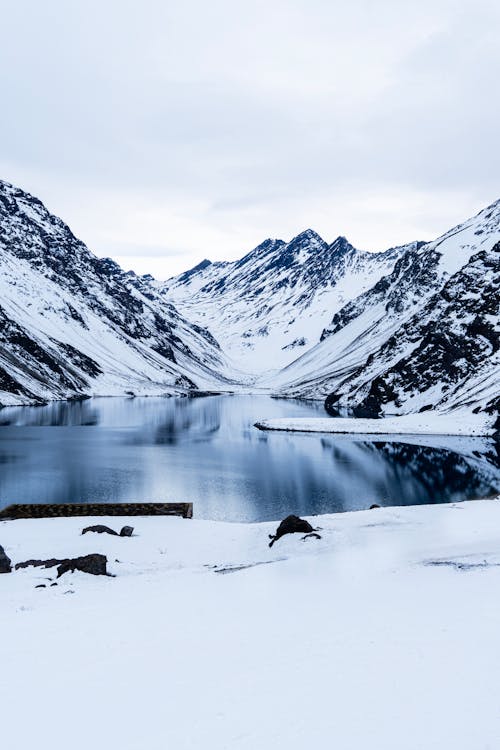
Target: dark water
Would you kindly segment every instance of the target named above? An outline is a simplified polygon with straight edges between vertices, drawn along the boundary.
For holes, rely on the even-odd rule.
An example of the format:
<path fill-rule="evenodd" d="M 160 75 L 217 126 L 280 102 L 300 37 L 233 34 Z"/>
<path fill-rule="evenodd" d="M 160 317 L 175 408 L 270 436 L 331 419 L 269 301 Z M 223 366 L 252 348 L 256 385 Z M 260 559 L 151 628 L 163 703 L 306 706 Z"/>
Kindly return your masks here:
<path fill-rule="evenodd" d="M 98 399 L 77 403 L 57 403 L 42 407 L 5 408 L 0 411 L 0 507 L 19 502 L 193 501 L 195 517 L 237 521 L 274 520 L 289 513 L 314 514 L 366 508 L 371 504 L 398 505 L 453 501 L 488 495 L 500 489 L 500 466 L 497 443 L 486 439 L 452 438 L 405 439 L 406 443 L 346 436 L 260 432 L 252 426 L 256 420 L 271 417 L 324 416 L 322 405 L 295 401 L 275 400 L 262 396 L 225 396 L 191 399 Z"/>

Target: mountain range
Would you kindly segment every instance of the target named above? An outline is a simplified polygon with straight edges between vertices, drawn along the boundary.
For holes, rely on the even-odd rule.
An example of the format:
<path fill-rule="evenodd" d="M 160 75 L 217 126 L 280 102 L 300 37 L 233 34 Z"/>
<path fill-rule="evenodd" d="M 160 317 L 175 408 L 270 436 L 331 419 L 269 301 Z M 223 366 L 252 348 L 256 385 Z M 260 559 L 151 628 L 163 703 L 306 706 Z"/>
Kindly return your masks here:
<path fill-rule="evenodd" d="M 430 243 L 416 241 L 378 253 L 357 250 L 341 235 L 329 244 L 310 228 L 288 242 L 270 238 L 235 262 L 204 262 L 165 282 L 123 271 L 113 260 L 98 258 L 34 197 L 0 180 L 0 404 L 29 403 L 99 394 L 183 394 L 206 390 L 261 389 L 278 395 L 326 400 L 326 408 L 332 415 L 344 413 L 374 417 L 430 410 L 484 412 L 492 424 L 497 418 L 500 392 L 499 361 L 500 337 L 500 200 Z"/>
<path fill-rule="evenodd" d="M 343 237 L 338 237 L 330 245 L 309 228 L 287 243 L 281 240 L 268 239 L 236 262 L 212 262 L 205 260 L 194 268 L 160 285 L 161 294 L 180 308 L 187 317 L 209 328 L 238 368 L 247 373 L 250 377 L 285 367 L 320 340 L 321 333 L 335 314 L 348 302 L 368 289 L 381 278 L 392 271 L 397 260 L 408 248 L 419 247 L 419 243 L 378 253 L 362 252 L 356 249 Z"/>

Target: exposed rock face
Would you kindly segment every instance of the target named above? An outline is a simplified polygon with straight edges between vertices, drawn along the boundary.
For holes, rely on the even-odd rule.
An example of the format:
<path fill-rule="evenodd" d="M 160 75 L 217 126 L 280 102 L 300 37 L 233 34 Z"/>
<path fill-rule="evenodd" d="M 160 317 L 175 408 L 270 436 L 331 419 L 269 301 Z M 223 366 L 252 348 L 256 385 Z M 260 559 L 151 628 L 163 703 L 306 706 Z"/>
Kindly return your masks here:
<path fill-rule="evenodd" d="M 157 290 L 153 278 L 124 272 L 113 260 L 96 258 L 61 220 L 50 213 L 38 199 L 5 182 L 0 181 L 0 404 L 31 402 L 66 398 L 92 392 L 121 393 L 131 389 L 137 392 L 177 392 L 202 385 L 221 385 L 226 367 L 225 360 L 212 336 L 202 326 L 191 326 Z"/>
<path fill-rule="evenodd" d="M 12 569 L 11 562 L 10 558 L 6 554 L 3 547 L 0 544 L 0 574 L 6 573 L 10 573 Z"/>
<path fill-rule="evenodd" d="M 420 412 L 432 408 L 442 401 L 466 407 L 476 407 L 475 380 L 483 386 L 497 377 L 497 385 L 485 399 L 484 410 L 493 407 L 499 385 L 500 313 L 500 242 L 489 250 L 484 250 L 472 256 L 460 271 L 450 277 L 419 313 L 414 316 L 391 337 L 379 351 L 379 356 L 395 363 L 372 381 L 367 396 L 358 406 L 380 414 L 389 403 L 395 412 L 418 398 Z M 398 358 L 411 349 L 410 354 Z"/>
<path fill-rule="evenodd" d="M 108 575 L 107 570 L 107 559 L 105 555 L 95 553 L 75 558 L 38 560 L 29 560 L 15 564 L 15 570 L 25 568 L 30 566 L 48 568 L 57 566 L 58 574 L 58 578 L 67 572 L 75 572 L 75 570 L 94 575 Z"/>
<path fill-rule="evenodd" d="M 269 548 L 284 535 L 292 533 L 300 533 L 309 534 L 315 531 L 309 522 L 295 515 L 288 515 L 279 525 L 275 535 L 268 535 L 271 540 L 269 544 Z"/>

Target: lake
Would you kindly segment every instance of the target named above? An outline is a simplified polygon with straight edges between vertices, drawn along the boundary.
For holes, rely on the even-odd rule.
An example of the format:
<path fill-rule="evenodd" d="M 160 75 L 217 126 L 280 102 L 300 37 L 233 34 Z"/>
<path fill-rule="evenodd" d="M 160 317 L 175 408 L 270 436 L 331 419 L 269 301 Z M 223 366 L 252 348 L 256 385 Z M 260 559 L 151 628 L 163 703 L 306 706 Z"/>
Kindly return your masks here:
<path fill-rule="evenodd" d="M 321 403 L 274 399 L 266 396 L 236 395 L 198 398 L 100 398 L 75 403 L 59 402 L 39 407 L 8 407 L 0 410 L 0 507 L 19 502 L 80 502 L 193 501 L 196 518 L 247 522 L 279 519 L 288 514 L 310 515 L 368 508 L 373 502 L 382 505 L 404 505 L 465 500 L 500 492 L 499 443 L 489 439 L 441 437 L 389 439 L 358 436 L 262 432 L 252 426 L 259 418 L 326 416 Z"/>

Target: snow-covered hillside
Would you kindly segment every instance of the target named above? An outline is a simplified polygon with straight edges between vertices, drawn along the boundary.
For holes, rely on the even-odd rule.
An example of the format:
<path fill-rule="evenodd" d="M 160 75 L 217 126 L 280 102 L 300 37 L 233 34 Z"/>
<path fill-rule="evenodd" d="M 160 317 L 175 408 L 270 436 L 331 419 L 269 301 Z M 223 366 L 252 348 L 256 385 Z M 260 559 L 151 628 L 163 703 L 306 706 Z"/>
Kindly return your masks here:
<path fill-rule="evenodd" d="M 208 328 L 240 369 L 252 375 L 284 367 L 320 340 L 323 329 L 330 323 L 332 316 L 349 301 L 371 287 L 383 276 L 393 270 L 396 261 L 407 248 L 417 249 L 421 242 L 375 254 L 356 250 L 343 236 L 329 244 L 309 228 L 287 243 L 280 240 L 268 239 L 238 261 L 211 263 L 207 259 L 189 271 L 171 279 L 161 286 L 161 291 L 189 318 Z"/>
<path fill-rule="evenodd" d="M 220 386 L 228 372 L 224 355 L 211 335 L 201 327 L 189 323 L 157 293 L 150 278 L 124 272 L 113 260 L 96 258 L 61 220 L 49 213 L 38 199 L 7 183 L 0 181 L 0 405 L 72 397 L 82 394 L 122 394 L 128 391 L 144 393 L 177 393 L 191 388 Z"/>
<path fill-rule="evenodd" d="M 303 539 L 303 534 L 286 535 L 270 548 L 268 536 L 278 524 L 238 524 L 156 517 L 18 520 L 0 523 L 0 541 L 13 564 L 32 558 L 44 559 L 98 553 L 106 555 L 113 578 L 68 572 L 57 580 L 54 568 L 27 567 L 0 576 L 2 742 L 9 749 L 87 750 L 94 745 L 105 750 L 194 750 L 306 750 L 497 750 L 500 733 L 500 651 L 498 647 L 500 566 L 498 538 L 500 502 L 492 500 L 444 505 L 379 509 L 310 518 L 322 538 Z M 135 536 L 122 538 L 103 534 L 81 534 L 83 525 L 135 526 Z"/>
<path fill-rule="evenodd" d="M 329 410 L 333 413 L 340 407 L 352 407 L 355 416 L 369 417 L 384 414 L 404 414 L 432 409 L 497 412 L 500 389 L 499 361 L 500 327 L 500 200 L 424 247 L 410 248 L 398 259 L 392 272 L 336 313 L 322 335 L 322 341 L 268 382 L 284 394 L 317 398 L 328 397 Z"/>

